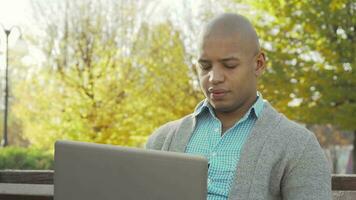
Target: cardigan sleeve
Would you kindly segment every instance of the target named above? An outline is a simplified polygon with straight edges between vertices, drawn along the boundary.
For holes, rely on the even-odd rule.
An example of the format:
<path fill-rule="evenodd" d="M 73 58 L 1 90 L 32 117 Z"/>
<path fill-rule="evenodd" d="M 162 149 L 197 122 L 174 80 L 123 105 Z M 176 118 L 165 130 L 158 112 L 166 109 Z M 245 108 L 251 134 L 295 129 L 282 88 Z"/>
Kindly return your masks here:
<path fill-rule="evenodd" d="M 160 150 L 169 150 L 166 148 L 168 148 L 171 142 L 173 136 L 175 132 L 180 125 L 182 120 L 180 119 L 178 120 L 172 121 L 165 124 L 160 127 L 153 132 L 149 137 L 146 143 L 145 148 L 145 149 Z"/>
<path fill-rule="evenodd" d="M 293 158 L 288 169 L 285 173 L 285 176 L 281 186 L 283 200 L 332 200 L 331 185 L 331 173 L 330 168 L 325 155 L 316 138 L 312 133 L 299 154 L 296 154 L 296 158 Z"/>
<path fill-rule="evenodd" d="M 169 123 L 163 125 L 156 130 L 149 136 L 145 146 L 145 149 L 160 150 L 161 150 L 162 147 L 165 141 L 170 129 Z"/>

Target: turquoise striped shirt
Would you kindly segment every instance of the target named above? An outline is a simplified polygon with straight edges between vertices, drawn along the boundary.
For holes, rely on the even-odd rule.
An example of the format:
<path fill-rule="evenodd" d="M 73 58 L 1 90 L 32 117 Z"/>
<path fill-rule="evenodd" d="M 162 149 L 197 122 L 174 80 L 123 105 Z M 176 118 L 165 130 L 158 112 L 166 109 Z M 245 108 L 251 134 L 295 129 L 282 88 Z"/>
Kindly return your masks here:
<path fill-rule="evenodd" d="M 235 175 L 236 169 L 240 156 L 240 151 L 245 141 L 256 121 L 263 109 L 264 102 L 261 94 L 259 92 L 258 95 L 257 100 L 244 116 L 232 127 L 221 136 L 222 123 L 216 117 L 213 109 L 206 99 L 199 104 L 195 110 L 194 115 L 196 118 L 196 124 L 195 129 L 186 149 L 186 153 L 201 155 L 207 158 L 209 162 L 208 179 L 208 200 L 227 200 Z"/>

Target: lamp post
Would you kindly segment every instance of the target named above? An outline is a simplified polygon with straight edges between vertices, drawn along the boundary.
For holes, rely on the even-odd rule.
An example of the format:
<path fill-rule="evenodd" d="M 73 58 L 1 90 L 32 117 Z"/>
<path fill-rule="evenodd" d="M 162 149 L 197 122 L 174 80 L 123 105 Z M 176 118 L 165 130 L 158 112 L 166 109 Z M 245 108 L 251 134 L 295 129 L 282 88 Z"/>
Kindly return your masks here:
<path fill-rule="evenodd" d="M 5 33 L 5 92 L 4 111 L 4 116 L 3 133 L 3 137 L 1 142 L 1 146 L 4 147 L 8 145 L 8 104 L 9 92 L 8 73 L 8 61 L 9 57 L 8 55 L 9 49 L 8 51 L 9 45 L 9 37 L 11 33 L 15 28 L 18 29 L 19 33 L 21 34 L 20 28 L 19 28 L 16 26 L 14 26 L 9 29 L 4 28 L 4 26 L 0 24 L 3 32 Z"/>

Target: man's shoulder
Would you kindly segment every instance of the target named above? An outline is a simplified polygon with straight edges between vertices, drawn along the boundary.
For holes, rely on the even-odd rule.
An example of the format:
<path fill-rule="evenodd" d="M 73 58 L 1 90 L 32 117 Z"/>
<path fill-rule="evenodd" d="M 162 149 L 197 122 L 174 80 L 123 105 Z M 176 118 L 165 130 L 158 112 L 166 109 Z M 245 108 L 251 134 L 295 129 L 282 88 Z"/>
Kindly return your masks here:
<path fill-rule="evenodd" d="M 304 126 L 290 119 L 283 115 L 282 115 L 279 128 L 280 131 L 286 134 L 287 137 L 291 140 L 299 141 L 300 142 L 306 142 L 310 140 L 315 137 L 314 133 L 313 133 Z"/>
<path fill-rule="evenodd" d="M 155 130 L 149 137 L 146 144 L 146 148 L 148 149 L 152 149 L 161 150 L 164 143 L 171 138 L 176 131 L 182 123 L 185 120 L 189 120 L 190 117 L 191 119 L 191 114 L 189 114 L 179 119 L 172 121 L 166 123 Z"/>
<path fill-rule="evenodd" d="M 269 113 L 265 116 L 265 120 L 270 121 L 268 120 L 275 119 L 276 121 L 276 127 L 274 127 L 274 131 L 272 132 L 276 134 L 276 135 L 286 139 L 291 140 L 306 141 L 311 139 L 311 137 L 314 137 L 314 134 L 301 124 L 294 121 L 290 119 L 283 114 L 277 111 L 273 106 L 268 103 L 267 104 L 266 108 L 267 107 L 265 111 Z"/>
<path fill-rule="evenodd" d="M 322 149 L 314 133 L 310 131 L 305 127 L 301 124 L 287 118 L 286 116 L 282 115 L 277 129 L 274 136 L 282 145 L 287 157 L 299 160 L 300 157 L 305 154 L 313 154 L 317 155 L 322 156 Z"/>

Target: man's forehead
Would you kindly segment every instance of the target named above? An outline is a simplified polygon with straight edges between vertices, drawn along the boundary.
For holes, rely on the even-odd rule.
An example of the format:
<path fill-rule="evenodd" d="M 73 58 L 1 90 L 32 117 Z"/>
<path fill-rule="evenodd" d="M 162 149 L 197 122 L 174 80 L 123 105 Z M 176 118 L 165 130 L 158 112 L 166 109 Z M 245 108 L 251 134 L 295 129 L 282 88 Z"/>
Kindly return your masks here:
<path fill-rule="evenodd" d="M 201 43 L 200 47 L 202 48 L 206 47 L 210 45 L 219 46 L 219 45 L 224 46 L 228 45 L 237 47 L 241 45 L 244 41 L 244 40 L 240 33 L 230 33 L 228 34 L 211 34 L 205 37 L 201 38 L 200 45 Z"/>
<path fill-rule="evenodd" d="M 219 58 L 238 57 L 245 52 L 248 48 L 243 40 L 240 40 L 234 36 L 230 37 L 211 37 L 203 39 L 200 46 L 199 45 L 199 50 L 198 54 L 200 58 L 208 58 L 212 55 L 218 56 Z"/>
<path fill-rule="evenodd" d="M 198 55 L 198 61 L 207 61 L 216 60 L 223 61 L 234 60 L 239 61 L 243 55 L 242 51 L 233 50 L 227 51 L 221 51 L 218 49 L 209 49 L 205 50 L 201 50 L 199 54 Z"/>

